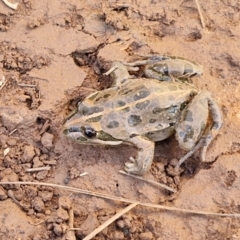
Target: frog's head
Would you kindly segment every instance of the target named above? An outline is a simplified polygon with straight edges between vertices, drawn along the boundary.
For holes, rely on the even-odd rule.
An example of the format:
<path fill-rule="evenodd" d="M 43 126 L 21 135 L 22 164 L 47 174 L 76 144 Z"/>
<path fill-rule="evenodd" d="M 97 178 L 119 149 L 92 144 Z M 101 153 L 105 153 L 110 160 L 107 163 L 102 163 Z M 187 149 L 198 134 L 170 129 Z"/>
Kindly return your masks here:
<path fill-rule="evenodd" d="M 66 121 L 63 127 L 63 133 L 69 138 L 70 138 L 78 143 L 82 144 L 86 144 L 95 145 L 95 144 L 102 145 L 117 145 L 122 143 L 122 141 L 113 137 L 109 134 L 103 131 L 101 128 L 100 124 L 97 122 L 87 122 L 85 118 L 81 115 L 81 114 L 77 113 L 76 114 Z"/>

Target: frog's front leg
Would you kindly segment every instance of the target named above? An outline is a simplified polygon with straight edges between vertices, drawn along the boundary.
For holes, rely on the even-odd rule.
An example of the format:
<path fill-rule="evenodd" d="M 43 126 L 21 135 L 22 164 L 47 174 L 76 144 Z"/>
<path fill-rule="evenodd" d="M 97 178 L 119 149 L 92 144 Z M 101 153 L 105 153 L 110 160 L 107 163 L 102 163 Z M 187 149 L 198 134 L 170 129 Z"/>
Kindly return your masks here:
<path fill-rule="evenodd" d="M 200 148 L 202 147 L 201 156 L 201 160 L 205 162 L 205 155 L 207 148 L 220 129 L 223 121 L 221 111 L 216 101 L 212 97 L 209 91 L 204 91 L 195 96 L 190 104 L 182 111 L 179 122 L 176 128 L 176 138 L 178 141 L 181 148 L 189 151 L 185 156 L 180 159 L 176 167 L 177 171 L 182 163 Z M 212 123 L 209 125 L 208 121 L 209 117 L 209 112 Z"/>
<path fill-rule="evenodd" d="M 136 159 L 132 158 L 130 158 L 131 162 L 126 162 L 125 165 L 125 171 L 126 171 L 133 174 L 142 175 L 147 172 L 150 168 L 153 160 L 154 154 L 154 150 L 155 146 L 154 142 L 151 141 L 145 137 L 139 136 L 137 136 L 130 139 L 129 140 L 130 143 L 137 147 L 138 151 L 138 155 L 137 155 Z"/>

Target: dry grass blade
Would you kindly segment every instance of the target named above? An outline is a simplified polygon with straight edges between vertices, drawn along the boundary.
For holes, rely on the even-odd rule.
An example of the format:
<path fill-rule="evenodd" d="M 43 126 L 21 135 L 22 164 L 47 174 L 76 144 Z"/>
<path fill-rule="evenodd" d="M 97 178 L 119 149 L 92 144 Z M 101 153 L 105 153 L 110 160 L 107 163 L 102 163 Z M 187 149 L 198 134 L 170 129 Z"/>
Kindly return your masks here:
<path fill-rule="evenodd" d="M 83 239 L 84 240 L 89 240 L 91 239 L 105 228 L 113 222 L 124 214 L 129 211 L 133 208 L 139 204 L 136 202 L 131 204 L 127 207 L 123 209 L 118 212 L 113 216 L 97 228 Z"/>
<path fill-rule="evenodd" d="M 139 179 L 145 182 L 158 186 L 174 193 L 178 192 L 174 189 L 165 185 L 166 184 L 162 184 L 155 181 L 145 179 L 141 177 L 124 172 L 126 171 L 121 170 L 119 171 L 118 172 L 124 175 L 126 175 L 134 178 Z"/>
<path fill-rule="evenodd" d="M 18 3 L 12 3 L 6 0 L 1 0 L 10 8 L 16 10 L 18 6 Z"/>
<path fill-rule="evenodd" d="M 76 238 L 73 226 L 74 226 L 74 215 L 73 208 L 71 207 L 68 212 L 69 214 L 69 219 L 68 226 L 69 224 L 69 229 L 65 234 L 65 239 L 68 240 L 76 240 Z"/>
<path fill-rule="evenodd" d="M 32 185 L 42 186 L 46 186 L 63 189 L 67 190 L 72 192 L 85 194 L 87 195 L 94 196 L 106 199 L 123 202 L 130 203 L 137 203 L 137 204 L 142 206 L 171 211 L 194 214 L 201 215 L 210 216 L 227 217 L 231 217 L 240 218 L 240 214 L 238 213 L 218 213 L 202 211 L 187 209 L 165 206 L 157 204 L 147 203 L 140 202 L 129 199 L 114 196 L 86 190 L 76 188 L 72 187 L 69 187 L 61 185 L 48 183 L 40 182 L 0 182 L 0 185 L 11 184 Z"/>
<path fill-rule="evenodd" d="M 195 0 L 196 6 L 197 4 L 197 9 L 199 14 L 201 23 L 203 28 L 205 28 L 205 24 L 203 16 L 201 10 L 198 0 Z"/>

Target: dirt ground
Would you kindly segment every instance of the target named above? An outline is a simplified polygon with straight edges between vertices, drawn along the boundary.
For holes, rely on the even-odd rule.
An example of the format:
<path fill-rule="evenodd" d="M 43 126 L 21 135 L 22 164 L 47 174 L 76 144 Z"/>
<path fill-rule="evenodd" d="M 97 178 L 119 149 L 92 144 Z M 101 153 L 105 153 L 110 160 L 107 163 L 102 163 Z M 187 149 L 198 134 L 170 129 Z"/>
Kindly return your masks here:
<path fill-rule="evenodd" d="M 6 81 L 0 92 L 0 181 L 23 181 L 52 183 L 144 202 L 189 209 L 220 213 L 240 213 L 240 205 L 240 50 L 239 46 L 240 32 L 240 2 L 236 0 L 224 0 L 200 1 L 206 26 L 203 29 L 194 0 L 175 1 L 171 0 L 163 1 L 151 0 L 117 1 L 71 0 L 47 1 L 22 0 L 15 12 L 0 2 L 0 81 L 5 76 Z M 114 60 L 133 61 L 136 54 L 150 54 L 153 53 L 178 56 L 198 62 L 204 66 L 203 76 L 192 79 L 199 89 L 208 89 L 219 103 L 223 112 L 224 126 L 207 151 L 207 162 L 201 164 L 197 153 L 183 165 L 184 172 L 178 177 L 170 176 L 166 170 L 172 159 L 185 155 L 173 137 L 157 144 L 154 161 L 151 169 L 143 178 L 163 183 L 178 190 L 176 195 L 151 184 L 119 174 L 126 161 L 136 151 L 129 146 L 105 147 L 79 145 L 67 139 L 62 133 L 62 124 L 68 113 L 74 109 L 78 101 L 94 91 L 104 89 L 110 86 L 111 80 L 101 75 L 108 70 L 110 63 Z M 81 239 L 128 204 L 124 203 L 72 192 L 48 186 L 14 185 L 0 185 L 0 239 L 36 240 L 53 239 L 75 239 L 67 237 L 66 231 L 69 227 L 70 210 L 73 209 L 75 234 L 76 239 Z M 167 239 L 240 239 L 240 218 L 202 216 L 176 212 L 162 211 L 147 207 L 137 206 L 103 230 L 93 239 L 139 239 L 144 240 Z M 29 172 L 30 168 L 47 167 L 44 171 Z M 89 173 L 84 176 L 80 175 L 85 172 Z"/>

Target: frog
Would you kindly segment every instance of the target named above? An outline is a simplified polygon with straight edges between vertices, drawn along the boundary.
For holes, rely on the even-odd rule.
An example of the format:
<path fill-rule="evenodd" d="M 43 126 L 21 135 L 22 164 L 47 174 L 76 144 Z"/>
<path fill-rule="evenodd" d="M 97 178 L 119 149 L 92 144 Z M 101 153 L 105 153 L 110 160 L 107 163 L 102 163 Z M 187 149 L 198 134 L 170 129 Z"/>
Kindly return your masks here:
<path fill-rule="evenodd" d="M 130 159 L 125 164 L 124 170 L 131 174 L 143 175 L 150 169 L 154 158 L 155 143 L 163 140 L 175 135 L 181 149 L 188 151 L 179 161 L 175 170 L 178 171 L 182 163 L 199 149 L 202 148 L 201 154 L 203 161 L 208 146 L 221 128 L 223 122 L 220 108 L 217 102 L 207 90 L 199 91 L 193 86 L 183 82 L 171 81 L 160 81 L 154 78 L 131 78 L 128 70 L 125 64 L 120 61 L 116 61 L 112 63 L 110 75 L 114 80 L 111 87 L 103 90 L 94 92 L 88 96 L 78 104 L 78 108 L 76 112 L 69 116 L 63 127 L 63 133 L 69 138 L 80 144 L 101 145 L 116 145 L 125 144 L 133 146 L 137 149 L 137 156 L 128 158 Z"/>
<path fill-rule="evenodd" d="M 142 57 L 146 58 L 146 59 L 133 62 L 129 63 L 125 63 L 126 66 L 133 67 L 144 65 L 143 72 L 144 76 L 148 78 L 153 78 L 157 79 L 161 81 L 177 81 L 180 79 L 181 81 L 185 80 L 190 81 L 191 77 L 202 75 L 203 71 L 203 66 L 199 64 L 196 62 L 188 60 L 184 58 L 174 56 L 158 55 L 139 55 Z M 135 71 L 140 70 L 137 68 L 135 68 Z"/>

